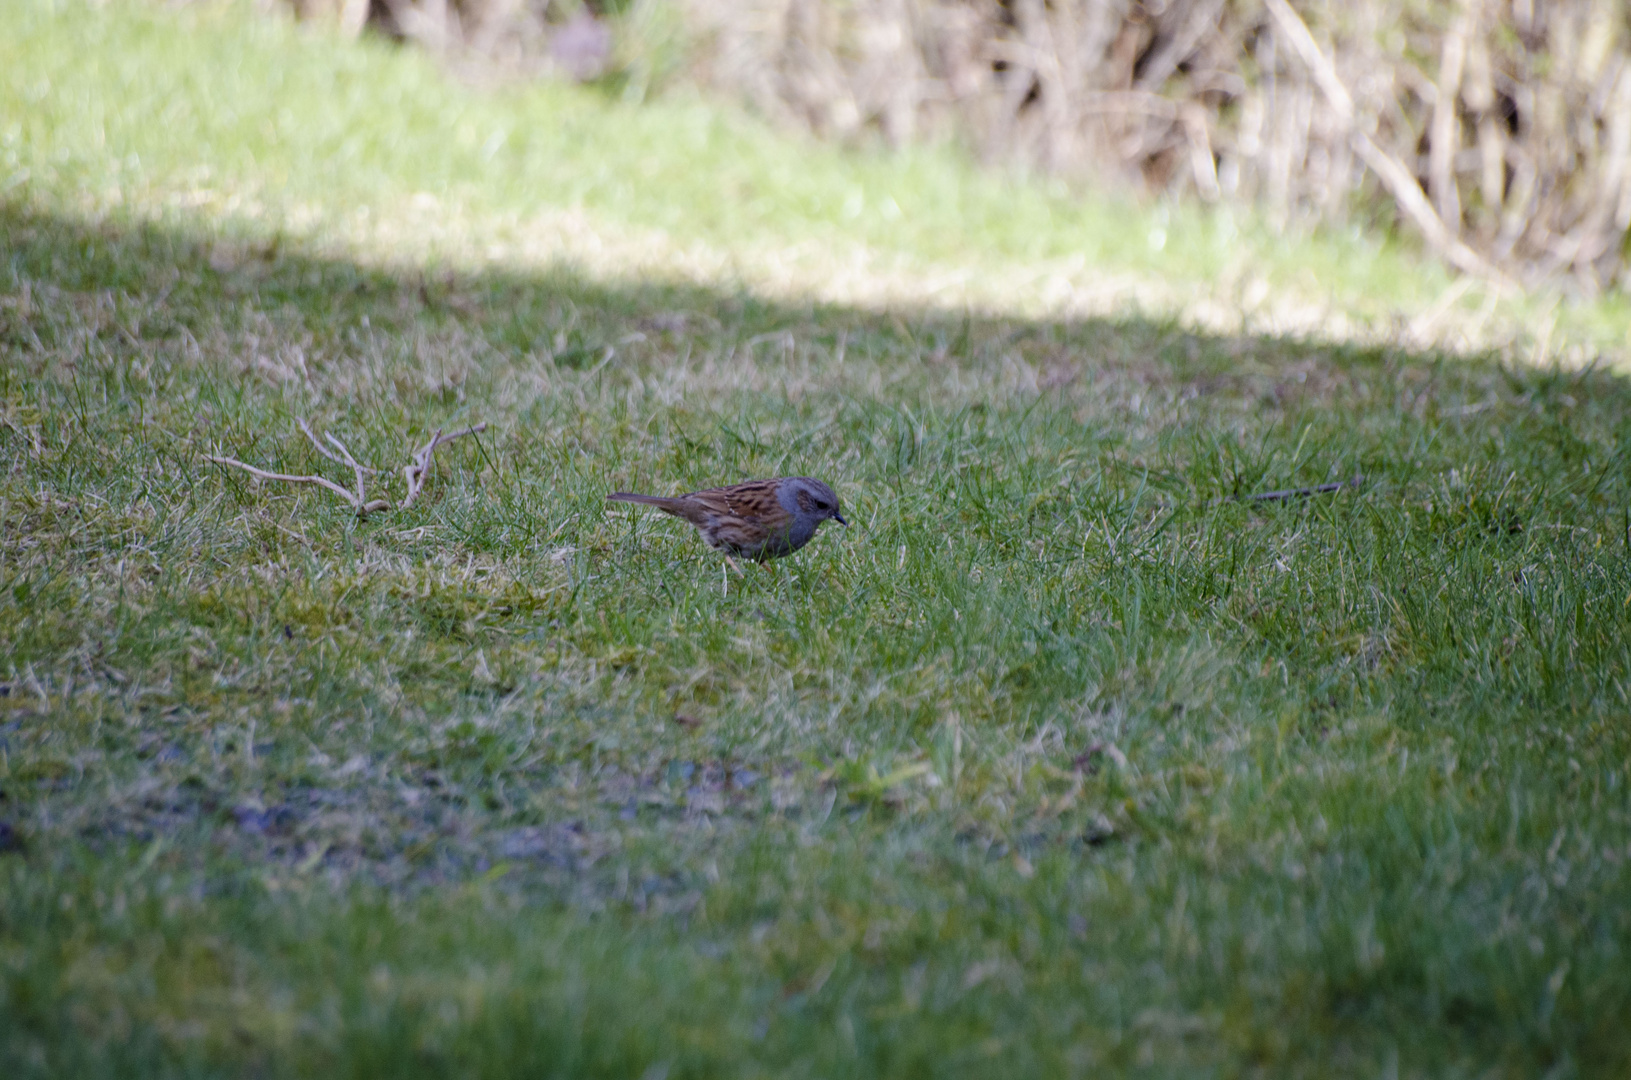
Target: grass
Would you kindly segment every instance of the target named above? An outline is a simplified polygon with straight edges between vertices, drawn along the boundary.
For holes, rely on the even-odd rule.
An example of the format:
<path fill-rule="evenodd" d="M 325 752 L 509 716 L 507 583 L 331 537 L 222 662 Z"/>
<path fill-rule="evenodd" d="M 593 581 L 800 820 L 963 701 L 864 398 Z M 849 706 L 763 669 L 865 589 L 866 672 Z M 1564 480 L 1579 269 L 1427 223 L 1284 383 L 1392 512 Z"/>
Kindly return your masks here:
<path fill-rule="evenodd" d="M 630 109 L 566 89 L 460 89 L 411 56 L 335 42 L 230 10 L 14 4 L 0 53 L 0 821 L 0 1065 L 8 1075 L 999 1075 L 1617 1076 L 1631 1064 L 1631 796 L 1627 796 L 1630 386 L 1603 367 L 1566 371 L 1387 343 L 1208 332 L 1171 315 L 1033 312 L 1018 267 L 1088 244 L 1113 266 L 1146 271 L 1151 218 L 953 169 L 946 159 L 860 160 L 779 139 L 697 102 Z M 832 481 L 855 527 L 825 530 L 799 555 L 736 578 L 680 523 L 603 502 L 610 489 L 669 490 L 792 471 Z M 358 520 L 325 491 L 252 482 L 203 454 L 348 480 L 295 430 L 301 417 L 393 471 L 431 431 L 485 420 L 489 431 L 442 449 L 425 496 L 408 511 Z M 1436 279 L 1387 247 L 1325 239 L 1276 251 L 1280 267 L 1348 265 L 1333 292 L 1432 303 Z M 995 282 L 967 312 L 915 292 L 918 271 L 990 262 Z M 886 184 L 964 193 L 910 214 L 845 217 L 845 192 Z M 1273 504 L 1227 497 L 1358 475 L 1359 490 Z M 835 265 L 884 286 L 885 303 L 835 301 Z M 1174 279 L 1218 267 L 1198 255 L 1172 263 Z"/>

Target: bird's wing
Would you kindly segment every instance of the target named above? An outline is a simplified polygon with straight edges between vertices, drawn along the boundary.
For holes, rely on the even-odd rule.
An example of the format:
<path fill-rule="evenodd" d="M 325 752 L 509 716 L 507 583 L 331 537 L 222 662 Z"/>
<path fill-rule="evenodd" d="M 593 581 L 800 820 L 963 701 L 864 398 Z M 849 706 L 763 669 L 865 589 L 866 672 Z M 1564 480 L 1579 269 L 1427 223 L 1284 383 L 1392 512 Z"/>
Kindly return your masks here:
<path fill-rule="evenodd" d="M 776 496 L 777 480 L 757 480 L 724 487 L 703 490 L 691 494 L 688 498 L 704 503 L 716 513 L 750 519 L 757 519 L 777 516 L 782 512 Z"/>

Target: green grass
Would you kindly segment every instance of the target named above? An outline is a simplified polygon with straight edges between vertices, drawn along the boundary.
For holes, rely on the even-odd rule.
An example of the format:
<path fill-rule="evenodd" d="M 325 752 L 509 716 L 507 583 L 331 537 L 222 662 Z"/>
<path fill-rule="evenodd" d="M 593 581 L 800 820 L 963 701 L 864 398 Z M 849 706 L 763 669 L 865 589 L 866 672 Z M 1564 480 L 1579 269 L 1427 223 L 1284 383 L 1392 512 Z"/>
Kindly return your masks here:
<path fill-rule="evenodd" d="M 0 861 L 0 1067 L 6 1075 L 1617 1076 L 1631 1068 L 1631 648 L 1631 542 L 1626 461 L 1631 385 L 1603 369 L 1565 371 L 1386 345 L 1201 333 L 1169 317 L 1039 317 L 1003 285 L 980 310 L 816 302 L 760 278 L 779 246 L 894 252 L 892 273 L 1092 251 L 1110 265 L 1166 273 L 1143 242 L 1153 218 L 963 171 L 948 158 L 857 159 L 779 138 L 698 102 L 628 108 L 562 88 L 475 91 L 446 82 L 421 60 L 218 10 L 10 5 L 0 67 L 0 815 L 14 832 Z M 798 556 L 733 577 L 683 524 L 603 501 L 611 489 L 671 490 L 793 471 L 833 482 L 854 528 L 825 530 Z M 360 521 L 326 491 L 252 482 L 203 454 L 349 481 L 298 434 L 297 418 L 339 435 L 401 497 L 400 466 L 431 431 L 485 420 L 487 432 L 444 448 L 416 506 Z M 1409 306 L 1437 280 L 1384 245 L 1260 241 L 1283 269 L 1348 264 L 1333 290 Z M 846 191 L 960 192 L 897 217 L 843 215 Z M 592 237 L 532 251 L 528 221 L 573 208 Z M 1225 497 L 1358 475 L 1359 490 L 1275 504 Z M 1177 279 L 1218 269 L 1202 252 L 1169 264 Z M 694 243 L 740 264 L 686 263 Z"/>

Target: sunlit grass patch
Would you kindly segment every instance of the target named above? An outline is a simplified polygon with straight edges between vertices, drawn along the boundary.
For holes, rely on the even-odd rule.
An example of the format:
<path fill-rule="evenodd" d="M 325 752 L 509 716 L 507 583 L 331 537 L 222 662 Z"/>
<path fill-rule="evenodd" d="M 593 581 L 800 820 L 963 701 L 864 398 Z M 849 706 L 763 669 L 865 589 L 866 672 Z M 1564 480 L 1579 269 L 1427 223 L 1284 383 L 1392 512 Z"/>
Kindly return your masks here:
<path fill-rule="evenodd" d="M 735 284 L 784 300 L 811 297 L 862 308 L 925 305 L 1028 316 L 1095 316 L 1136 309 L 1215 332 L 1271 332 L 1470 349 L 1498 347 L 1539 362 L 1624 355 L 1631 327 L 1623 301 L 1566 302 L 1553 293 L 1518 299 L 1457 283 L 1360 231 L 1284 238 L 1239 209 L 1132 204 L 1050 182 L 978 172 L 949 151 L 919 149 L 889 157 L 849 154 L 774 134 L 748 117 L 683 95 L 635 108 L 571 86 L 462 87 L 423 56 L 329 38 L 321 29 L 250 18 L 231 6 L 195 5 L 162 18 L 119 4 L 82 19 L 68 2 L 19 4 L 6 43 L 6 124 L 0 146 L 11 194 L 92 218 L 109 212 L 212 225 L 212 265 L 253 281 L 282 243 L 298 240 L 373 262 L 419 267 L 536 269 L 564 263 L 603 280 Z"/>

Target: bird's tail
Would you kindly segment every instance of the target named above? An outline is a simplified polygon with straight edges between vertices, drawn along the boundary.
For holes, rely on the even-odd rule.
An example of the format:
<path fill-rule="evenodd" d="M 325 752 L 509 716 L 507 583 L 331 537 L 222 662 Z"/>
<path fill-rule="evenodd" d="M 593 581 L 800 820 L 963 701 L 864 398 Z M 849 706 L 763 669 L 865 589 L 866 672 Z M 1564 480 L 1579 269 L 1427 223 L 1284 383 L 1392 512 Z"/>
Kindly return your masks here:
<path fill-rule="evenodd" d="M 624 492 L 614 492 L 607 496 L 608 501 L 615 501 L 654 506 L 666 512 L 680 516 L 685 516 L 681 510 L 684 501 L 679 498 L 663 497 Z"/>
<path fill-rule="evenodd" d="M 680 518 L 700 528 L 706 525 L 710 516 L 710 509 L 690 496 L 663 497 L 623 492 L 616 492 L 607 496 L 607 500 L 633 503 L 653 506 L 669 514 Z"/>

